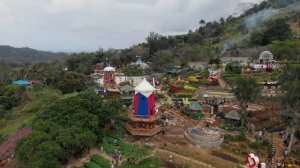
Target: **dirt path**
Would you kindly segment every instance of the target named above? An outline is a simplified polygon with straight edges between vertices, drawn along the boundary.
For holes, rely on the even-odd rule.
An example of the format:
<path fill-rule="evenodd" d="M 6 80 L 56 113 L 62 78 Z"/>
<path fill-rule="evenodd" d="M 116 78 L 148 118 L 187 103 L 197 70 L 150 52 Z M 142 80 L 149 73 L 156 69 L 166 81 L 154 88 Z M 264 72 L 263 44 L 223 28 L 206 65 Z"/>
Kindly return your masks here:
<path fill-rule="evenodd" d="M 77 168 L 79 167 L 86 162 L 89 162 L 90 158 L 95 154 L 98 154 L 102 156 L 111 162 L 114 161 L 112 162 L 116 163 L 114 159 L 110 156 L 105 153 L 100 151 L 100 149 L 96 148 L 92 148 L 89 152 L 85 154 L 80 158 L 74 158 L 70 159 L 68 163 L 63 167 L 66 168 Z"/>
<path fill-rule="evenodd" d="M 274 135 L 273 138 L 273 145 L 276 150 L 275 156 L 273 158 L 273 164 L 271 165 L 276 165 L 276 160 L 280 161 L 281 160 L 285 157 L 283 157 L 284 148 L 283 139 L 282 141 L 281 137 L 279 137 L 276 135 Z"/>
<path fill-rule="evenodd" d="M 222 79 L 220 71 L 219 73 L 216 74 L 218 75 L 216 75 L 218 79 L 220 85 L 222 89 L 229 89 L 229 87 L 223 79 Z"/>
<path fill-rule="evenodd" d="M 167 150 L 160 149 L 156 149 L 152 152 L 154 152 L 154 154 L 161 152 L 162 153 L 167 154 L 172 156 L 172 160 L 173 158 L 174 160 L 178 158 L 180 158 L 184 160 L 190 162 L 194 162 L 192 163 L 196 164 L 202 168 L 216 168 L 210 165 L 199 161 L 188 157 L 184 156 L 178 154 Z"/>

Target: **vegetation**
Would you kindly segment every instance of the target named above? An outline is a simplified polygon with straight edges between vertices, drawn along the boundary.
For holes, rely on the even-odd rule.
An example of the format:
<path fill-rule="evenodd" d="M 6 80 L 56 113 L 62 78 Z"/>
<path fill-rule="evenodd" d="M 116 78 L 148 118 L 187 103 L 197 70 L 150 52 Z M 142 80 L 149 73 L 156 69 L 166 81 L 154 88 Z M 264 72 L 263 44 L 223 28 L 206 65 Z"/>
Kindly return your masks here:
<path fill-rule="evenodd" d="M 15 65 L 22 65 L 26 63 L 38 62 L 45 61 L 52 61 L 56 59 L 61 58 L 67 54 L 63 53 L 57 53 L 41 51 L 36 50 L 29 48 L 17 48 L 9 46 L 2 46 L 4 45 L 0 46 L 0 59 Z"/>
<path fill-rule="evenodd" d="M 298 109 L 300 104 L 300 76 L 299 78 L 300 70 L 300 64 L 297 64 L 293 65 L 287 65 L 285 68 L 284 72 L 281 77 L 282 87 L 284 94 L 282 98 L 282 102 L 284 106 L 283 116 L 287 116 L 288 120 L 288 123 L 291 130 L 291 134 L 290 141 L 288 147 L 288 153 L 290 153 L 292 148 L 293 143 L 296 130 L 297 126 L 298 128 L 299 113 L 300 112 L 295 109 Z"/>
<path fill-rule="evenodd" d="M 122 168 L 158 168 L 162 166 L 163 165 L 163 161 L 157 158 L 152 157 L 148 157 L 150 158 L 147 158 L 137 163 L 131 162 L 128 161 L 124 163 L 121 167 Z"/>
<path fill-rule="evenodd" d="M 269 141 L 265 139 L 261 138 L 256 138 L 255 141 L 248 145 L 250 146 L 250 147 L 254 149 L 265 148 L 269 148 L 271 145 Z"/>
<path fill-rule="evenodd" d="M 261 89 L 262 89 L 260 85 L 256 83 L 255 79 L 251 77 L 240 77 L 236 79 L 235 84 L 233 91 L 236 98 L 239 100 L 242 113 L 241 124 L 243 127 L 245 123 L 244 123 L 247 118 L 247 114 L 248 115 L 246 110 L 248 105 L 247 104 L 248 102 L 252 100 L 256 100 L 260 95 L 261 93 Z"/>
<path fill-rule="evenodd" d="M 265 24 L 267 25 L 261 30 L 253 32 L 251 36 L 251 42 L 254 44 L 265 45 L 269 44 L 273 41 L 278 40 L 282 41 L 290 38 L 292 34 L 292 31 L 286 19 L 281 18 L 273 20 L 272 20 Z"/>
<path fill-rule="evenodd" d="M 104 103 L 93 91 L 87 91 L 76 96 L 57 101 L 52 104 L 41 109 L 39 113 L 34 120 L 32 125 L 33 133 L 29 136 L 19 142 L 16 148 L 16 155 L 19 160 L 31 167 L 61 167 L 61 163 L 71 156 L 80 154 L 95 144 L 97 140 L 102 138 L 102 136 L 98 134 L 101 128 L 107 123 L 111 121 L 109 120 L 119 113 L 120 107 L 109 101 Z"/>
<path fill-rule="evenodd" d="M 239 131 L 241 132 L 237 135 L 226 134 L 224 135 L 224 139 L 226 142 L 230 142 L 245 141 L 247 139 L 246 136 L 246 132 L 244 131 Z"/>
<path fill-rule="evenodd" d="M 138 66 L 132 65 L 128 65 L 130 66 L 124 67 L 123 66 L 122 71 L 125 75 L 130 76 L 138 76 L 145 75 L 145 73 L 143 69 Z"/>
<path fill-rule="evenodd" d="M 97 154 L 95 155 L 93 155 L 90 160 L 94 162 L 102 168 L 108 168 L 110 167 L 110 163 L 109 160 L 105 159 L 104 157 Z"/>
<path fill-rule="evenodd" d="M 137 147 L 139 146 L 123 143 L 122 143 L 119 148 L 123 155 L 130 160 L 135 162 L 140 160 L 142 158 L 148 155 L 150 151 L 148 150 L 150 149 L 145 148 Z"/>

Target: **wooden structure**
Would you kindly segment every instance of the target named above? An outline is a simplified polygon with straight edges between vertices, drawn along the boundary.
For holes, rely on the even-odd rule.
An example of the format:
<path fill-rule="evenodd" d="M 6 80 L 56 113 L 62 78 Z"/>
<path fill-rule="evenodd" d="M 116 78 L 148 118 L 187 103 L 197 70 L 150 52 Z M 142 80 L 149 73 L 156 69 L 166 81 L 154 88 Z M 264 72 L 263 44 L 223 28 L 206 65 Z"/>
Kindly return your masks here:
<path fill-rule="evenodd" d="M 155 93 L 154 95 L 155 88 L 151 85 L 144 79 L 139 85 L 135 87 L 134 104 L 134 111 L 128 114 L 130 121 L 131 122 L 127 123 L 126 128 L 132 135 L 139 136 L 151 136 L 161 131 L 161 127 L 158 125 L 156 125 L 156 121 L 161 117 L 158 113 L 158 111 L 155 106 Z"/>

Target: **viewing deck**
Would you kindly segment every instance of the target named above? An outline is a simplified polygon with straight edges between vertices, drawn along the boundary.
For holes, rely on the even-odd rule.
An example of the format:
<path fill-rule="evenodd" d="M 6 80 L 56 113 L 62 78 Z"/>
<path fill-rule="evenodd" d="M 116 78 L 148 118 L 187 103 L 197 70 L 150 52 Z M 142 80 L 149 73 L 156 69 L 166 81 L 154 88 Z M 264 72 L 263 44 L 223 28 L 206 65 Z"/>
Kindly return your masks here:
<path fill-rule="evenodd" d="M 131 113 L 131 114 L 128 115 L 128 116 L 131 121 L 138 122 L 153 122 L 161 118 L 161 114 L 151 115 L 153 116 L 147 116 L 135 115 Z"/>
<path fill-rule="evenodd" d="M 139 136 L 152 136 L 157 133 L 161 131 L 161 127 L 157 125 L 156 125 L 152 128 L 145 129 L 139 128 L 135 128 L 130 125 L 131 124 L 126 124 L 126 128 L 132 135 Z"/>

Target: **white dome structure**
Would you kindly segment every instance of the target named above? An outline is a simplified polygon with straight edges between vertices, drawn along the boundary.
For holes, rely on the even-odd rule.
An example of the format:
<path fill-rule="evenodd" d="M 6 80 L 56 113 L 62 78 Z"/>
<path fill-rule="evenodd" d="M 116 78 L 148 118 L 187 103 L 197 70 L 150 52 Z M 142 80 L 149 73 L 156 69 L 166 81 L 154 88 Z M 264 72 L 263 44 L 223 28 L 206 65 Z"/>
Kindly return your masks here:
<path fill-rule="evenodd" d="M 144 80 L 138 85 L 134 88 L 136 93 L 137 92 L 138 92 L 142 94 L 147 97 L 149 97 L 155 90 L 155 89 L 144 77 Z"/>
<path fill-rule="evenodd" d="M 264 51 L 260 54 L 259 59 L 266 60 L 273 60 L 273 54 L 269 51 Z"/>
<path fill-rule="evenodd" d="M 115 68 L 108 66 L 110 67 L 106 67 L 102 70 L 105 71 L 115 71 Z"/>

